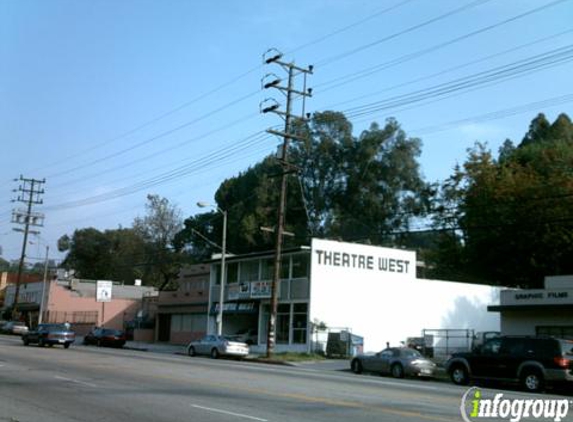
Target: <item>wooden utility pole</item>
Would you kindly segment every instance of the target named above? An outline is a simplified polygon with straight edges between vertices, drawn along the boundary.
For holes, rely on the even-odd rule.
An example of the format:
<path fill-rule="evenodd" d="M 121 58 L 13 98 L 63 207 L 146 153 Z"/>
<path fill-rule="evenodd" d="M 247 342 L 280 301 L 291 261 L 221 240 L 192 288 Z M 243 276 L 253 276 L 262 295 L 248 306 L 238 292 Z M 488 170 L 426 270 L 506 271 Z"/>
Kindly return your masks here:
<path fill-rule="evenodd" d="M 292 166 L 288 161 L 288 149 L 290 140 L 301 140 L 302 138 L 292 133 L 291 127 L 293 116 L 304 120 L 304 100 L 302 115 L 296 116 L 292 114 L 292 104 L 294 94 L 304 98 L 311 96 L 312 90 L 306 88 L 306 76 L 312 73 L 313 67 L 303 68 L 298 67 L 292 62 L 288 63 L 281 60 L 283 54 L 272 48 L 265 54 L 264 59 L 265 64 L 279 64 L 288 74 L 287 87 L 281 86 L 282 80 L 274 74 L 267 74 L 263 80 L 263 89 L 275 88 L 282 92 L 286 97 L 286 111 L 279 111 L 280 104 L 273 100 L 265 100 L 273 102 L 260 110 L 264 113 L 272 112 L 281 116 L 285 123 L 283 133 L 269 128 L 266 132 L 282 137 L 283 141 L 279 160 L 283 168 L 281 179 L 279 202 L 277 214 L 277 225 L 275 229 L 276 241 L 275 245 L 274 266 L 273 277 L 271 287 L 270 312 L 267 334 L 267 357 L 271 357 L 274 352 L 276 341 L 276 324 L 278 304 L 278 297 L 281 269 L 282 240 L 284 234 L 287 185 L 287 175 L 292 172 Z M 304 90 L 294 90 L 294 77 L 299 74 L 304 74 Z"/>
<path fill-rule="evenodd" d="M 42 204 L 41 195 L 45 194 L 42 187 L 46 180 L 27 179 L 22 176 L 15 180 L 21 183 L 17 191 L 19 193 L 16 201 L 28 204 L 26 209 L 14 209 L 12 215 L 12 223 L 22 225 L 24 225 L 24 229 L 18 228 L 13 229 L 24 233 L 22 248 L 18 269 L 15 293 L 12 312 L 12 320 L 18 316 L 18 308 L 20 285 L 25 261 L 28 238 L 28 234 L 39 234 L 39 232 L 30 230 L 30 226 L 39 227 L 43 226 L 44 215 L 41 213 L 36 213 L 32 212 L 32 206 Z"/>

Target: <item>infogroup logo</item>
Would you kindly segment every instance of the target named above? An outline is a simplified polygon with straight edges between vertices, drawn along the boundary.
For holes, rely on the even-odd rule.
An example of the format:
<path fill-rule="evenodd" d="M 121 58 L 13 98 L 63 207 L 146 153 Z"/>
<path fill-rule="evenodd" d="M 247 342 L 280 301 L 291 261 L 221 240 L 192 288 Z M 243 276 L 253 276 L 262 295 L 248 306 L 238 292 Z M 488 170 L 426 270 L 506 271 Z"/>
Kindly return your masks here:
<path fill-rule="evenodd" d="M 531 398 L 524 399 L 518 398 L 505 398 L 503 393 L 490 394 L 487 398 L 485 392 L 478 388 L 474 387 L 466 391 L 462 398 L 460 409 L 462 419 L 466 422 L 474 422 L 482 420 L 508 420 L 511 422 L 519 422 L 523 419 L 548 420 L 546 421 L 560 422 L 568 415 L 570 406 L 570 400 L 566 399 L 553 399 Z"/>

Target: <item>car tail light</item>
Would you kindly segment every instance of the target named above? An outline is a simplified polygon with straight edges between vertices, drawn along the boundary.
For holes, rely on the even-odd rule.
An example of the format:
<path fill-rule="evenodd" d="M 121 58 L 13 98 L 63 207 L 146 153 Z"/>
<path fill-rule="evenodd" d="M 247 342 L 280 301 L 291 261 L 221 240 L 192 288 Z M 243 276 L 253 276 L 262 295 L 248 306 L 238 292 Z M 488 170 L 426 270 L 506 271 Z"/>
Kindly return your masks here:
<path fill-rule="evenodd" d="M 554 362 L 560 367 L 564 368 L 568 368 L 570 364 L 571 360 L 567 358 L 565 358 L 561 356 L 558 356 L 554 358 Z"/>

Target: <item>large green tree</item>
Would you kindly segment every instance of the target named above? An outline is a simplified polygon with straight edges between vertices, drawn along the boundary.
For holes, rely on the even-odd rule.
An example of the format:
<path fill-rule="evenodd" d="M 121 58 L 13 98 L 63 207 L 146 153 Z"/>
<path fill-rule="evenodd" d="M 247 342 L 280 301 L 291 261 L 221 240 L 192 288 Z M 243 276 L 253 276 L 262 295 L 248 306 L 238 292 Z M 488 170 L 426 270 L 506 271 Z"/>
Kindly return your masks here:
<path fill-rule="evenodd" d="M 285 237 L 285 246 L 308 244 L 311 236 L 333 237 L 353 241 L 363 240 L 378 244 L 403 244 L 406 238 L 396 234 L 407 230 L 413 219 L 425 213 L 429 191 L 421 176 L 417 160 L 420 153 L 420 139 L 408 138 L 395 120 L 389 119 L 383 128 L 375 124 L 355 138 L 352 133 L 352 126 L 342 113 L 328 111 L 314 114 L 308 122 L 297 122 L 295 129 L 303 141 L 291 141 L 289 152 L 289 168 L 286 219 L 286 230 L 294 233 L 295 237 Z M 269 157 L 241 174 L 222 183 L 215 196 L 217 205 L 228 212 L 228 251 L 241 253 L 273 248 L 274 236 L 260 230 L 261 226 L 275 227 L 276 223 L 280 177 L 283 171 L 275 157 Z M 190 244 L 194 254 L 202 256 L 218 249 L 207 246 L 197 231 L 218 242 L 221 237 L 221 217 L 210 213 L 191 217 L 185 221 L 185 229 L 178 237 L 179 246 Z"/>
<path fill-rule="evenodd" d="M 227 252 L 235 254 L 272 249 L 274 245 L 273 233 L 260 228 L 273 229 L 277 221 L 276 213 L 282 170 L 274 157 L 268 157 L 235 177 L 225 180 L 214 195 L 218 207 L 227 212 L 228 219 L 227 242 Z M 184 223 L 184 228 L 176 237 L 175 245 L 179 248 L 187 247 L 196 260 L 206 259 L 214 252 L 220 252 L 222 236 L 222 214 L 214 210 L 187 218 Z M 300 184 L 296 176 L 288 177 L 287 192 L 286 230 L 295 234 L 295 237 L 285 237 L 285 246 L 308 243 L 307 220 L 301 193 Z"/>
<path fill-rule="evenodd" d="M 484 144 L 478 144 L 470 150 L 466 162 L 455 169 L 454 173 L 442 186 L 441 205 L 436 223 L 441 232 L 439 247 L 434 256 L 437 271 L 442 276 L 464 277 L 469 280 L 527 287 L 541 287 L 545 275 L 569 274 L 573 272 L 573 215 L 571 211 L 573 202 L 573 126 L 569 118 L 563 114 L 551 125 L 541 113 L 532 122 L 522 142 L 516 148 L 507 142 L 503 145 L 497 160 Z"/>
<path fill-rule="evenodd" d="M 58 242 L 58 248 L 60 252 L 67 252 L 66 257 L 61 265 L 62 267 L 75 270 L 77 277 L 89 279 L 102 279 L 122 281 L 128 284 L 133 284 L 134 280 L 143 276 L 143 264 L 145 257 L 145 245 L 143 240 L 133 229 L 125 228 L 101 231 L 94 228 L 85 228 L 74 231 L 71 237 L 67 235 L 62 236 Z"/>
<path fill-rule="evenodd" d="M 163 198 L 157 195 L 147 195 L 146 214 L 142 217 L 137 217 L 133 223 L 133 230 L 143 239 L 145 247 L 145 261 L 143 278 L 150 284 L 156 285 L 161 290 L 170 287 L 177 275 L 182 264 L 182 255 L 172 246 L 176 235 L 183 227 L 181 213 L 178 207 L 171 203 L 167 198 Z"/>

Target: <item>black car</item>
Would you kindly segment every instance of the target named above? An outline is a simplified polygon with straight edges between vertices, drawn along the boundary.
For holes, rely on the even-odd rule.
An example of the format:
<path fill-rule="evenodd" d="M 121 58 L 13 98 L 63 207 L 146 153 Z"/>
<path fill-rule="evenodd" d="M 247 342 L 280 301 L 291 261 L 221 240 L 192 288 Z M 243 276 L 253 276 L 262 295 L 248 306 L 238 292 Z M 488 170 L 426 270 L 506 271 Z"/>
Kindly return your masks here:
<path fill-rule="evenodd" d="M 83 343 L 85 345 L 90 345 L 90 344 L 99 346 L 118 347 L 120 348 L 124 346 L 126 342 L 126 336 L 124 332 L 119 330 L 107 328 L 100 327 L 92 329 L 84 338 Z"/>
<path fill-rule="evenodd" d="M 75 340 L 75 333 L 71 330 L 67 324 L 40 324 L 35 328 L 22 335 L 22 341 L 26 346 L 32 343 L 37 344 L 41 347 L 46 346 L 61 345 L 67 349 Z"/>
<path fill-rule="evenodd" d="M 527 391 L 533 392 L 542 391 L 547 383 L 573 382 L 573 341 L 546 337 L 510 336 L 501 336 L 487 341 L 480 347 L 471 352 L 461 353 L 455 353 L 446 363 L 446 370 L 453 382 L 459 385 L 466 385 L 473 379 L 481 379 L 517 382 Z"/>

